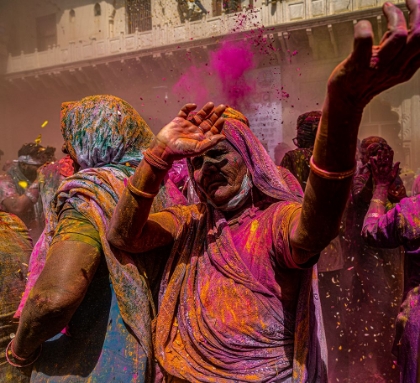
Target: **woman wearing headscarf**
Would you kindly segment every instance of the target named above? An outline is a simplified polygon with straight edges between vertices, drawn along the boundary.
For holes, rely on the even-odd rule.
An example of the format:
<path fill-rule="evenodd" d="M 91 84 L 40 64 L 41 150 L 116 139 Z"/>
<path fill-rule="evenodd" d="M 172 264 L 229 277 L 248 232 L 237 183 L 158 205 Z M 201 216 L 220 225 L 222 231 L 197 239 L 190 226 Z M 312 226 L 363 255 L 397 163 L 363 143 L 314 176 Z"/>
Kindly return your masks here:
<path fill-rule="evenodd" d="M 399 168 L 399 163 L 393 164 L 393 152 L 389 147 L 385 147 L 370 159 L 374 183 L 373 194 L 368 211 L 364 220 L 362 234 L 369 245 L 382 248 L 394 249 L 402 245 L 405 251 L 404 262 L 404 290 L 402 302 L 396 322 L 396 338 L 394 342 L 393 353 L 397 356 L 400 369 L 400 383 L 419 383 L 420 375 L 419 354 L 420 348 L 420 226 L 419 220 L 420 212 L 420 199 L 419 195 L 409 198 L 404 198 L 391 209 L 387 211 L 386 202 L 389 195 L 389 188 L 397 176 Z M 399 259 L 396 256 L 392 262 L 399 263 Z"/>
<path fill-rule="evenodd" d="M 418 29 L 414 29 L 407 41 L 401 39 L 401 33 L 388 32 L 380 47 L 372 48 L 372 34 L 369 22 L 359 22 L 355 28 L 355 46 L 353 54 L 335 69 L 330 79 L 311 164 L 311 171 L 302 204 L 301 194 L 293 193 L 247 125 L 247 120 L 239 113 L 222 105 L 214 108 L 210 102 L 189 122 L 187 116 L 196 106 L 188 103 L 176 118 L 161 130 L 145 154 L 133 177 L 129 181 L 112 218 L 108 238 L 114 246 L 136 253 L 155 248 L 154 241 L 159 236 L 161 242 L 172 246 L 171 256 L 164 272 L 154 338 L 155 355 L 170 381 L 217 382 L 327 382 L 324 338 L 320 318 L 315 265 L 320 251 L 337 235 L 355 167 L 357 132 L 363 109 L 373 96 L 413 75 L 419 65 Z M 181 158 L 190 158 L 190 173 L 202 202 L 188 207 L 177 207 L 155 214 L 146 214 L 172 162 Z M 387 2 L 384 8 L 391 30 L 405 31 L 404 14 L 397 8 Z M 411 25 L 418 27 L 420 19 L 417 1 L 411 0 L 406 3 L 411 11 Z"/>
<path fill-rule="evenodd" d="M 61 127 L 65 143 L 64 150 L 70 155 L 78 172 L 65 180 L 60 186 L 51 204 L 51 209 L 47 218 L 49 230 L 45 239 L 48 249 L 45 265 L 30 293 L 21 315 L 20 323 L 16 336 L 7 349 L 9 360 L 15 365 L 25 366 L 35 362 L 31 380 L 35 382 L 140 382 L 151 381 L 153 373 L 153 361 L 150 323 L 154 313 L 153 288 L 157 286 L 163 263 L 158 261 L 167 253 L 161 249 L 154 253 L 153 263 L 146 257 L 134 260 L 129 254 L 110 247 L 105 238 L 107 226 L 126 181 L 142 158 L 142 153 L 153 139 L 153 135 L 146 123 L 128 103 L 116 97 L 103 95 L 84 98 L 80 101 L 62 104 Z M 153 206 L 153 210 L 181 203 L 183 198 L 171 181 L 162 186 Z"/>

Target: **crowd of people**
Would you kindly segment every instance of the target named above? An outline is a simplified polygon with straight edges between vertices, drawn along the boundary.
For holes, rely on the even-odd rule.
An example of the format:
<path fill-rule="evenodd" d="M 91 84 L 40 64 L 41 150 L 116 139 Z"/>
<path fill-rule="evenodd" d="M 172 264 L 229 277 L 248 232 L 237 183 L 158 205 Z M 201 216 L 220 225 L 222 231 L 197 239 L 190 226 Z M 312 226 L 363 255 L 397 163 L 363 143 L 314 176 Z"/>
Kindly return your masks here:
<path fill-rule="evenodd" d="M 19 150 L 16 161 L 7 165 L 0 181 L 0 344 L 0 380 L 8 382 L 173 382 L 274 382 L 278 383 L 385 382 L 415 383 L 419 382 L 420 304 L 419 288 L 420 196 L 408 197 L 390 147 L 382 137 L 357 138 L 363 110 L 372 98 L 383 91 L 412 78 L 420 65 L 420 2 L 408 0 L 409 29 L 401 10 L 388 2 L 383 6 L 389 29 L 379 46 L 374 46 L 371 25 L 363 20 L 355 25 L 354 52 L 331 73 L 322 110 L 305 113 L 298 118 L 295 150 L 286 152 L 276 165 L 253 133 L 246 115 L 234 108 L 209 102 L 200 109 L 189 103 L 155 137 L 144 120 L 125 100 L 109 95 L 99 95 L 61 104 L 61 123 L 65 157 L 56 162 L 54 148 L 28 143 Z"/>

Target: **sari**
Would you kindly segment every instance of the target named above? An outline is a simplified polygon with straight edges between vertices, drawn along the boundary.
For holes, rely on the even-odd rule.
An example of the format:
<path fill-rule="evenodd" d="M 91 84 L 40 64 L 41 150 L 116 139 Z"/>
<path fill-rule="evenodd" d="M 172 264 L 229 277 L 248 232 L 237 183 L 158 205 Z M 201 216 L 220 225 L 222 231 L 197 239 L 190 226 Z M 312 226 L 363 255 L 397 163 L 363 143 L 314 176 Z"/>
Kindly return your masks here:
<path fill-rule="evenodd" d="M 227 222 L 222 213 L 205 202 L 194 205 L 167 209 L 173 216 L 179 227 L 169 261 L 166 266 L 161 285 L 158 315 L 154 322 L 154 338 L 155 356 L 165 371 L 167 382 L 326 382 L 326 351 L 318 293 L 316 266 L 301 267 L 292 260 L 288 234 L 290 220 L 301 207 L 302 191 L 296 180 L 287 172 L 279 172 L 261 144 L 248 127 L 248 121 L 243 115 L 229 108 L 223 116 L 226 120 L 223 132 L 227 139 L 241 155 L 251 175 L 252 182 L 264 197 L 261 203 L 246 210 L 236 222 Z M 204 201 L 204 197 L 196 186 L 197 195 Z M 190 165 L 190 179 L 194 182 Z"/>
<path fill-rule="evenodd" d="M 16 332 L 18 322 L 13 320 L 13 316 L 18 306 L 21 296 L 25 287 L 27 266 L 28 259 L 32 249 L 32 242 L 29 235 L 28 230 L 21 220 L 17 216 L 4 212 L 0 212 L 0 348 L 0 381 L 5 382 L 26 382 L 30 380 L 19 370 L 7 363 L 5 350 L 11 339 L 12 334 Z"/>
<path fill-rule="evenodd" d="M 420 235 L 419 226 L 420 196 L 417 196 L 402 199 L 395 207 L 379 217 L 372 217 L 368 214 L 365 218 L 362 234 L 368 245 L 391 249 L 403 245 L 405 251 L 404 264 L 404 291 L 399 312 L 396 319 L 396 334 L 392 352 L 397 356 L 400 369 L 400 383 L 417 383 L 419 378 L 420 312 Z"/>
<path fill-rule="evenodd" d="M 59 228 L 67 220 L 60 215 L 68 208 L 83 222 L 66 237 L 61 236 L 58 240 L 74 240 L 85 233 L 86 221 L 95 230 L 103 256 L 86 295 L 70 321 L 67 330 L 44 343 L 42 355 L 35 365 L 31 378 L 33 382 L 96 382 L 113 381 L 139 383 L 152 381 L 154 372 L 151 333 L 151 321 L 155 311 L 152 289 L 159 279 L 159 270 L 164 263 L 161 249 L 137 261 L 132 255 L 111 247 L 106 240 L 107 227 L 118 200 L 123 192 L 127 181 L 142 158 L 142 153 L 153 139 L 153 135 L 146 123 L 128 103 L 114 96 L 92 96 L 75 103 L 64 103 L 62 107 L 61 130 L 71 157 L 76 159 L 82 170 L 63 181 L 51 202 L 47 215 L 47 229 L 45 233 L 46 252 L 56 236 L 60 235 Z M 162 186 L 153 206 L 153 211 L 184 202 L 183 197 L 169 180 Z"/>

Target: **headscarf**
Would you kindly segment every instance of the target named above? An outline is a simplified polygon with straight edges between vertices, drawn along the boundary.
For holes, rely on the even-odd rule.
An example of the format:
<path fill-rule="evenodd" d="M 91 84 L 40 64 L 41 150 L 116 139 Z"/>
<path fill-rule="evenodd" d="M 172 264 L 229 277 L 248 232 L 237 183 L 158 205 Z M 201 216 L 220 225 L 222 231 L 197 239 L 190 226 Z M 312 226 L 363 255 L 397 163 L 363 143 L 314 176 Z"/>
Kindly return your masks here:
<path fill-rule="evenodd" d="M 300 142 L 299 147 L 312 147 L 314 144 L 319 123 L 321 116 L 321 111 L 311 111 L 302 114 L 298 116 L 297 123 L 297 138 Z"/>
<path fill-rule="evenodd" d="M 249 127 L 248 119 L 240 112 L 228 106 L 222 116 L 225 120 L 224 126 L 222 132 L 225 136 L 227 140 L 239 153 L 244 161 L 247 168 L 250 173 L 253 185 L 262 193 L 279 201 L 287 201 L 302 202 L 303 193 L 295 193 L 295 186 L 287 182 L 279 171 L 261 143 Z M 190 161 L 188 161 L 190 177 L 194 181 L 193 173 L 193 169 Z M 201 193 L 198 193 L 202 201 L 206 201 Z M 197 184 L 195 187 L 198 190 Z"/>
<path fill-rule="evenodd" d="M 72 158 L 76 158 L 81 169 L 100 167 L 111 164 L 128 164 L 136 166 L 142 158 L 141 152 L 149 146 L 154 136 L 146 123 L 132 106 L 125 101 L 117 97 L 108 95 L 97 95 L 87 97 L 78 102 L 66 102 L 62 104 L 61 113 L 61 129 L 64 140 L 70 144 L 67 148 Z"/>

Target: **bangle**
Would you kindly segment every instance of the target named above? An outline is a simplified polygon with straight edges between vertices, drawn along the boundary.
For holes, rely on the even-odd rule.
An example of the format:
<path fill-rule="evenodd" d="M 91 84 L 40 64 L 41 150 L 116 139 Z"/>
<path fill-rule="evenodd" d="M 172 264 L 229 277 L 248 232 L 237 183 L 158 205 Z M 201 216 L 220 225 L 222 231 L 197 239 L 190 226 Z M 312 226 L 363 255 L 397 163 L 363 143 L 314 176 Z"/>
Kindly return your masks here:
<path fill-rule="evenodd" d="M 384 206 L 385 206 L 385 202 L 380 199 L 371 199 L 371 203 L 372 202 L 383 205 Z"/>
<path fill-rule="evenodd" d="M 136 196 L 145 198 L 152 199 L 158 194 L 158 192 L 154 193 L 149 193 L 142 191 L 134 186 L 131 182 L 131 178 L 129 178 L 127 183 L 127 187 L 130 192 Z"/>
<path fill-rule="evenodd" d="M 312 172 L 322 178 L 333 180 L 342 180 L 346 178 L 348 178 L 354 175 L 356 169 L 356 165 L 350 170 L 342 172 L 332 172 L 324 170 L 320 168 L 315 164 L 313 160 L 313 156 L 311 156 L 310 161 L 310 168 Z"/>
<path fill-rule="evenodd" d="M 169 170 L 172 166 L 172 165 L 163 160 L 152 152 L 152 151 L 148 149 L 143 153 L 144 157 L 144 160 L 150 165 L 159 169 L 164 170 Z"/>
<path fill-rule="evenodd" d="M 371 218 L 377 218 L 381 215 L 377 213 L 371 213 L 366 215 L 368 216 L 366 217 Z"/>
<path fill-rule="evenodd" d="M 27 359 L 17 356 L 13 350 L 13 345 L 12 347 L 13 338 L 9 343 L 6 349 L 6 359 L 9 364 L 14 367 L 21 368 L 27 367 L 35 363 L 39 358 L 42 352 L 42 344 L 40 345 L 38 355 L 30 362 L 26 364 L 20 365 L 11 361 L 10 356 L 14 357 L 13 358 L 23 362 L 27 360 Z"/>

